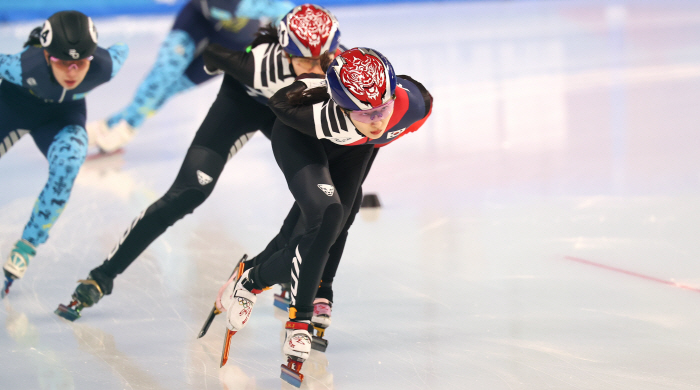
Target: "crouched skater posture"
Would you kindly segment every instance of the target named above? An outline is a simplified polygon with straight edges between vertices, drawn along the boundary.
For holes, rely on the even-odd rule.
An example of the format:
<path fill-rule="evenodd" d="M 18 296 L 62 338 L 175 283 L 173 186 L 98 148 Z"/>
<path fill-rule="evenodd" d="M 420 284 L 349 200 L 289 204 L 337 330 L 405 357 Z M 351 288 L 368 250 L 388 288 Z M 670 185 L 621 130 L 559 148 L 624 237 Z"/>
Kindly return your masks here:
<path fill-rule="evenodd" d="M 242 329 L 248 322 L 258 294 L 266 287 L 281 283 L 291 283 L 291 301 L 283 351 L 287 358 L 287 365 L 282 365 L 282 379 L 298 387 L 304 376 L 299 372 L 311 349 L 315 299 L 322 281 L 331 248 L 335 244 L 361 198 L 358 194 L 378 147 L 384 146 L 419 128 L 431 113 L 432 97 L 422 85 L 408 76 L 396 76 L 390 62 L 377 51 L 367 48 L 356 48 L 343 52 L 327 66 L 326 79 L 304 78 L 279 91 L 268 102 L 277 117 L 272 134 L 273 151 L 302 215 L 297 231 L 281 249 L 261 260 L 243 262 L 239 271 L 219 290 L 220 305 L 227 308 L 227 332 L 222 363 L 226 360 L 231 336 Z"/>
<path fill-rule="evenodd" d="M 0 55 L 0 158 L 23 136 L 29 133 L 49 164 L 48 180 L 37 200 L 21 237 L 16 243 L 3 267 L 5 278 L 2 296 L 8 293 L 12 282 L 23 277 L 31 260 L 36 254 L 36 248 L 47 240 L 49 231 L 65 208 L 75 179 L 87 153 L 87 137 L 85 129 L 86 113 L 85 95 L 99 85 L 108 81 L 116 75 L 128 55 L 127 45 L 117 44 L 105 49 L 97 46 L 97 32 L 91 18 L 77 11 L 60 11 L 49 17 L 42 26 L 33 29 L 23 51 L 14 55 Z"/>
<path fill-rule="evenodd" d="M 156 239 L 168 228 L 203 203 L 212 192 L 226 164 L 245 144 L 259 130 L 269 138 L 275 118 L 266 101 L 278 90 L 291 84 L 297 75 L 307 73 L 323 74 L 319 60 L 321 54 L 328 51 L 335 53 L 339 45 L 340 34 L 338 22 L 330 12 L 316 5 L 304 4 L 290 10 L 276 30 L 272 25 L 262 28 L 247 51 L 233 51 L 218 45 L 209 45 L 203 55 L 208 71 L 225 71 L 219 93 L 192 141 L 175 181 L 165 194 L 136 217 L 103 263 L 89 272 L 89 277 L 75 288 L 70 305 L 60 305 L 55 313 L 72 321 L 80 317 L 80 311 L 95 304 L 104 296 L 112 293 L 114 279 L 120 274 Z"/>

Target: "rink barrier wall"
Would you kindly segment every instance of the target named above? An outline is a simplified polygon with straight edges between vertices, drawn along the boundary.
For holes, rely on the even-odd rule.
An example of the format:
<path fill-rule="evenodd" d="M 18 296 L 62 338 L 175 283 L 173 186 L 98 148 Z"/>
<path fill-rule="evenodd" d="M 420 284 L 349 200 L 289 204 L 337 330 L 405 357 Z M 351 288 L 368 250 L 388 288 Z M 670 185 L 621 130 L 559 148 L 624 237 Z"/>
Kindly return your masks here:
<path fill-rule="evenodd" d="M 101 17 L 121 15 L 158 14 L 175 14 L 188 0 L 0 0 L 0 22 L 43 19 L 60 10 L 78 10 L 92 17 Z M 312 2 L 325 7 L 393 3 L 410 3 L 429 2 L 424 0 L 317 0 Z M 431 2 L 461 1 L 466 2 L 502 1 L 523 1 L 521 0 L 432 0 Z M 293 1 L 299 4 L 307 1 Z"/>

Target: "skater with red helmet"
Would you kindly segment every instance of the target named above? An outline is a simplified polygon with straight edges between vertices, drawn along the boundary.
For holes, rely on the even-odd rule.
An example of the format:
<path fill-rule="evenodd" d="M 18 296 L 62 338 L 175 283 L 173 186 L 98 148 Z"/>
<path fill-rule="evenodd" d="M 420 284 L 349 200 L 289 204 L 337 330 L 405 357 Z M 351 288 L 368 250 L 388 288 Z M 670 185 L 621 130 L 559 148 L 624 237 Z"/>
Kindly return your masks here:
<path fill-rule="evenodd" d="M 258 294 L 269 285 L 291 282 L 291 302 L 283 351 L 289 360 L 282 368 L 282 378 L 298 387 L 303 379 L 300 368 L 312 349 L 313 319 L 330 315 L 331 296 L 323 296 L 331 290 L 322 288 L 334 277 L 337 265 L 327 264 L 334 245 L 340 240 L 345 241 L 347 232 L 344 228 L 353 218 L 361 200 L 361 186 L 379 149 L 420 128 L 432 110 L 432 97 L 422 85 L 408 76 L 396 76 L 390 62 L 378 51 L 367 48 L 353 48 L 336 57 L 327 68 L 325 79 L 311 77 L 303 78 L 277 92 L 270 100 L 269 105 L 277 116 L 272 135 L 273 152 L 297 204 L 304 216 L 300 221 L 302 233 L 294 236 L 279 250 L 263 259 L 254 258 L 241 264 L 240 271 L 220 292 L 220 300 L 227 309 L 227 335 L 223 357 L 227 357 L 231 336 L 242 329 L 248 322 Z M 315 310 L 318 305 L 326 305 L 322 310 Z"/>

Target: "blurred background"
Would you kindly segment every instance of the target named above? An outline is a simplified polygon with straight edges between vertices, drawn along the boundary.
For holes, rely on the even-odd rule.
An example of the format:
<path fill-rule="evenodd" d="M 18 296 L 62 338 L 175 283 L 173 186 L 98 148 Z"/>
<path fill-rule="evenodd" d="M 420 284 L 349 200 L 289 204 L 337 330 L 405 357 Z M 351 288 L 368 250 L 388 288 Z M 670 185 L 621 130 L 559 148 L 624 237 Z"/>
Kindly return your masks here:
<path fill-rule="evenodd" d="M 336 296 L 327 352 L 311 354 L 302 389 L 700 389 L 700 312 L 700 240 L 700 133 L 700 2 L 695 0 L 361 1 L 322 1 L 339 19 L 344 45 L 375 47 L 391 61 L 398 74 L 406 74 L 423 83 L 435 98 L 432 116 L 419 131 L 382 150 L 363 189 L 379 196 L 382 208 L 362 211 L 352 228 L 334 287 Z M 213 194 L 197 211 L 166 231 L 116 282 L 114 292 L 72 324 L 52 314 L 58 303 L 67 303 L 76 281 L 102 262 L 133 218 L 167 190 L 196 131 L 218 91 L 220 78 L 171 98 L 142 128 L 123 154 L 84 163 L 68 207 L 23 279 L 16 283 L 0 309 L 6 330 L 0 333 L 1 387 L 37 389 L 289 389 L 278 377 L 283 314 L 273 309 L 271 293 L 262 294 L 249 325 L 235 337 L 228 365 L 218 368 L 225 321 L 218 317 L 204 339 L 195 339 L 226 274 L 242 254 L 256 255 L 277 231 L 293 200 L 264 136 L 257 134 L 227 166 Z M 0 53 L 18 53 L 32 28 L 59 9 L 79 9 L 94 18 L 102 47 L 121 41 L 130 46 L 130 56 L 116 78 L 88 95 L 88 121 L 102 119 L 126 105 L 155 61 L 157 51 L 185 0 L 63 1 L 1 1 L 0 6 Z M 24 226 L 33 202 L 46 180 L 46 161 L 27 136 L 0 159 L 0 255 L 6 256 Z"/>

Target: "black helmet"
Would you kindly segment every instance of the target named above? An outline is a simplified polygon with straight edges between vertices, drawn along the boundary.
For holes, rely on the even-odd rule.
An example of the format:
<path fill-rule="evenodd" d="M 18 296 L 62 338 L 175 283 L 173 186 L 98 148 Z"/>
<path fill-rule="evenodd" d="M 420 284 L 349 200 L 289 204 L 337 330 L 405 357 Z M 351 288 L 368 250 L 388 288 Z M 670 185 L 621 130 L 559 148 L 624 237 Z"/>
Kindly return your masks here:
<path fill-rule="evenodd" d="M 44 49 L 53 57 L 63 60 L 76 60 L 86 58 L 90 56 L 95 52 L 97 45 L 97 32 L 91 18 L 78 11 L 61 11 L 54 14 L 47 19 L 44 24 L 40 34 L 40 42 Z"/>

